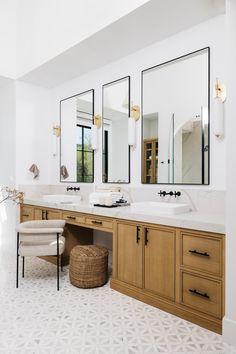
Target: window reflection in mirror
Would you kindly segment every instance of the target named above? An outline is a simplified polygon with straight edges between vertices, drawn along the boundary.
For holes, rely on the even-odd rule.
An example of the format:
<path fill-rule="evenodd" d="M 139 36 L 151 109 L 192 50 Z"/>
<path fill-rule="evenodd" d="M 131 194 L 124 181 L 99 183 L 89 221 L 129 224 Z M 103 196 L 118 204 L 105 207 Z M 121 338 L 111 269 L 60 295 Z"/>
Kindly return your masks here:
<path fill-rule="evenodd" d="M 94 179 L 94 153 L 92 149 L 91 138 L 91 128 L 93 123 L 94 109 L 94 90 L 90 90 L 60 101 L 61 115 L 61 169 L 60 167 L 61 182 L 83 182 L 92 183 Z"/>
<path fill-rule="evenodd" d="M 209 184 L 209 48 L 204 49 L 156 66 L 142 72 L 143 123 L 142 128 L 142 183 L 201 184 Z"/>
<path fill-rule="evenodd" d="M 130 149 L 128 143 L 128 121 L 130 110 L 130 77 L 126 77 L 116 81 L 103 85 L 103 183 L 129 183 L 130 179 Z"/>

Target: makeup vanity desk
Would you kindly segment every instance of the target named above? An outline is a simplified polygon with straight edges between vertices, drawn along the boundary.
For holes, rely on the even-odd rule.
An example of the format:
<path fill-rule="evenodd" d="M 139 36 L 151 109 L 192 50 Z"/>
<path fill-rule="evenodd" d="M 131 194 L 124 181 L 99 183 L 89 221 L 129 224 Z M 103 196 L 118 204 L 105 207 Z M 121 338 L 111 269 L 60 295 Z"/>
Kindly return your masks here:
<path fill-rule="evenodd" d="M 222 333 L 222 319 L 224 315 L 224 297 L 225 233 L 224 219 L 222 215 L 193 212 L 171 216 L 162 216 L 146 215 L 132 212 L 131 206 L 112 208 L 91 207 L 86 201 L 75 205 L 46 202 L 39 198 L 37 199 L 27 199 L 20 207 L 20 222 L 31 220 L 54 219 L 66 219 L 65 235 L 66 239 L 65 259 L 68 264 L 71 249 L 78 244 L 91 244 L 93 240 L 93 230 L 105 231 L 112 234 L 113 242 L 113 265 L 112 278 L 110 284 L 111 288 L 139 300 L 190 321 L 218 333 Z M 50 261 L 54 261 L 52 256 Z"/>

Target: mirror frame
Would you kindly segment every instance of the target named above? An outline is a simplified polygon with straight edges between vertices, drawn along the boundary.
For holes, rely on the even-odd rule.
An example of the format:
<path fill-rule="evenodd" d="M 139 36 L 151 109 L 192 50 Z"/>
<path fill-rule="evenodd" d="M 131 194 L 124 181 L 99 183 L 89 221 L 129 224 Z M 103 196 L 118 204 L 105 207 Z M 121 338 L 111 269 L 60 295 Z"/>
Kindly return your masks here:
<path fill-rule="evenodd" d="M 90 89 L 88 90 L 87 90 L 60 100 L 60 128 L 61 126 L 61 118 L 62 120 L 61 113 L 61 106 L 62 102 L 68 99 L 70 99 L 86 93 L 92 92 L 92 119 L 91 121 L 93 125 L 94 123 L 94 109 L 95 105 L 94 103 L 95 91 L 94 89 Z M 94 183 L 94 149 L 93 152 L 93 173 L 92 182 L 85 182 L 71 181 L 61 180 L 61 170 L 60 172 L 61 166 L 61 133 L 60 136 L 60 152 L 59 171 L 59 182 L 62 183 L 82 183 L 89 184 Z"/>
<path fill-rule="evenodd" d="M 141 131 L 141 184 L 148 185 L 184 185 L 188 185 L 205 186 L 210 185 L 210 47 L 205 47 L 200 49 L 186 54 L 167 61 L 161 63 L 150 67 L 141 71 L 141 116 L 142 118 Z M 203 168 L 201 173 L 202 179 L 202 183 L 167 183 L 169 182 L 163 183 L 147 183 L 143 182 L 143 177 L 142 173 L 143 165 L 144 154 L 143 143 L 143 128 L 144 114 L 143 109 L 144 105 L 143 98 L 144 97 L 143 92 L 143 77 L 145 72 L 152 69 L 174 62 L 174 61 L 183 59 L 189 56 L 193 56 L 206 50 L 208 62 L 207 64 L 208 70 L 208 78 L 207 76 L 208 86 L 207 91 L 208 95 L 207 99 L 208 105 L 208 131 L 207 135 L 208 139 L 208 163 L 207 167 L 208 171 L 208 178 L 207 183 L 204 183 L 205 176 L 205 172 L 204 163 L 202 164 Z M 202 146 L 204 146 L 204 134 L 202 130 Z M 204 162 L 204 149 L 202 149 L 202 157 Z"/>
<path fill-rule="evenodd" d="M 102 85 L 102 183 L 109 184 L 129 184 L 130 182 L 130 178 L 131 172 L 130 174 L 131 169 L 130 158 L 130 146 L 128 143 L 128 181 L 126 182 L 104 182 L 103 174 L 104 168 L 103 154 L 104 140 L 104 121 L 103 123 L 104 115 L 104 89 L 105 87 L 125 79 L 128 79 L 128 119 L 130 116 L 131 105 L 130 100 L 130 90 L 131 92 L 130 86 L 131 88 L 130 81 L 130 77 L 129 75 L 123 77 L 107 83 Z"/>

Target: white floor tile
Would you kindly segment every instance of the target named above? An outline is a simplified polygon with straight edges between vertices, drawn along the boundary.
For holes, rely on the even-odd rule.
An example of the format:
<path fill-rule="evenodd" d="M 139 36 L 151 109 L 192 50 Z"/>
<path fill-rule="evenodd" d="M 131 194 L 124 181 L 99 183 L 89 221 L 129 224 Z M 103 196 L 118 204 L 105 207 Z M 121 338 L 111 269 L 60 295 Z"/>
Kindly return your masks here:
<path fill-rule="evenodd" d="M 61 273 L 60 284 L 60 292 L 56 291 L 56 266 L 36 258 L 26 258 L 25 279 L 20 279 L 19 288 L 15 289 L 15 259 L 11 257 L 3 257 L 1 261 L 0 278 L 0 354 L 49 354 L 79 354 L 146 354 L 166 353 L 171 354 L 236 354 L 236 349 L 222 342 L 222 337 L 172 315 L 128 297 L 110 289 L 108 284 L 103 287 L 94 289 L 80 289 L 71 285 L 68 278 L 68 269 Z"/>

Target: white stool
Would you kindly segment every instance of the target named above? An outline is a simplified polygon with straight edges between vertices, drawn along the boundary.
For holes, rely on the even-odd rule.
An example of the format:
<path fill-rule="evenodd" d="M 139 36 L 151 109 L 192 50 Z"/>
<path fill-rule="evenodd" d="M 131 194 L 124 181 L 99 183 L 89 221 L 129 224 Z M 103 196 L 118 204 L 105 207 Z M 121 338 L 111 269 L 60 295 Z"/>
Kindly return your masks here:
<path fill-rule="evenodd" d="M 61 254 L 61 269 L 63 269 L 63 254 L 65 247 L 65 239 L 62 235 L 64 228 L 65 224 L 65 220 L 37 220 L 35 221 L 30 221 L 24 222 L 18 225 L 16 229 L 17 233 L 17 254 L 16 277 L 16 287 L 18 288 L 19 259 L 19 255 L 23 257 L 22 277 L 24 277 L 24 256 L 46 256 L 57 255 L 57 290 L 59 290 L 59 258 Z"/>

